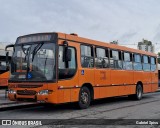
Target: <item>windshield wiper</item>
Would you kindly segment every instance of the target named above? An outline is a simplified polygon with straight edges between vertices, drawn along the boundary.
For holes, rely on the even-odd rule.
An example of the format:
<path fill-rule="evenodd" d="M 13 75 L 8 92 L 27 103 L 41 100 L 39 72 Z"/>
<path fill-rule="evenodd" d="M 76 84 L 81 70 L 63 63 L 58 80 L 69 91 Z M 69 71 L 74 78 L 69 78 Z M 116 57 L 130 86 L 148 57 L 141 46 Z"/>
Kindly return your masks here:
<path fill-rule="evenodd" d="M 33 61 L 35 56 L 39 49 L 43 46 L 44 42 L 42 42 L 42 43 L 37 45 L 33 50 L 32 55 L 32 63 Z"/>
<path fill-rule="evenodd" d="M 30 65 L 29 56 L 29 52 L 31 48 L 30 46 L 27 50 L 27 53 L 25 57 L 25 59 L 28 54 L 27 68 L 26 77 L 26 79 L 28 79 L 28 73 L 30 69 Z"/>
<path fill-rule="evenodd" d="M 31 47 L 27 48 L 26 54 L 23 50 L 23 52 L 25 53 L 25 57 L 24 59 L 26 62 L 26 59 L 27 55 L 28 57 L 29 51 Z"/>

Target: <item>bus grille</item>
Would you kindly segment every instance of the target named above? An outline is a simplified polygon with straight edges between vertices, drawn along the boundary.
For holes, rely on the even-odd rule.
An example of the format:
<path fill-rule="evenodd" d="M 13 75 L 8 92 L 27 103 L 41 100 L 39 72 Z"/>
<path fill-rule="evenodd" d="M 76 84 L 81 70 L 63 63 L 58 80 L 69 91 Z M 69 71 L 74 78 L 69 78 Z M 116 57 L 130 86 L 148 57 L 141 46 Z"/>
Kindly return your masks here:
<path fill-rule="evenodd" d="M 42 87 L 44 85 L 18 85 L 18 88 L 35 88 Z"/>
<path fill-rule="evenodd" d="M 17 90 L 17 94 L 20 95 L 35 95 L 36 93 L 36 91 L 32 90 Z"/>

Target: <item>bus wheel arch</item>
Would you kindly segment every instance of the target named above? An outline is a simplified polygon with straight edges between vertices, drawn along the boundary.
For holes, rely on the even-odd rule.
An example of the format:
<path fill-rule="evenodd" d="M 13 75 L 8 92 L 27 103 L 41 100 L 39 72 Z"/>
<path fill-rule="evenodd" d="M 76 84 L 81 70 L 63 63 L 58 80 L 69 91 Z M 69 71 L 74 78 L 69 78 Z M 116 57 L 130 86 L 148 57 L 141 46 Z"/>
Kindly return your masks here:
<path fill-rule="evenodd" d="M 79 93 L 78 108 L 83 109 L 85 109 L 89 107 L 94 94 L 93 95 L 94 91 L 93 93 L 93 88 L 91 84 L 86 83 L 82 85 L 79 92 Z"/>
<path fill-rule="evenodd" d="M 143 92 L 143 83 L 140 81 L 138 81 L 136 85 L 136 89 L 138 85 L 141 85 L 142 89 Z"/>
<path fill-rule="evenodd" d="M 143 91 L 143 83 L 140 81 L 138 81 L 136 85 L 135 92 L 135 94 L 129 95 L 128 96 L 130 99 L 135 100 L 141 100 L 142 99 Z"/>
<path fill-rule="evenodd" d="M 139 82 L 137 82 L 136 88 L 135 92 L 136 91 L 134 96 L 135 98 L 133 99 L 137 100 L 141 100 L 142 99 L 143 91 L 143 84 L 140 80 Z"/>
<path fill-rule="evenodd" d="M 90 90 L 91 96 L 91 101 L 94 100 L 94 90 L 92 84 L 88 83 L 84 83 L 86 84 L 83 84 L 81 88 L 85 86 L 86 87 Z"/>

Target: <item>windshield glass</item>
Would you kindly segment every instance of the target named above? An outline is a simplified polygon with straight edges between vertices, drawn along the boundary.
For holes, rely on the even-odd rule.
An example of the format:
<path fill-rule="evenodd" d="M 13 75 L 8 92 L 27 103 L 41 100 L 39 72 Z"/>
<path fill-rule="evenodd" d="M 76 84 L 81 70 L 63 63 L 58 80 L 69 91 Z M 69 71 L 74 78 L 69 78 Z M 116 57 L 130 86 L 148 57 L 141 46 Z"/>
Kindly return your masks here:
<path fill-rule="evenodd" d="M 4 61 L 0 61 L 0 70 L 3 70 L 1 71 L 6 70 L 6 62 Z"/>
<path fill-rule="evenodd" d="M 53 43 L 42 42 L 42 43 L 35 44 L 31 44 L 21 45 L 15 46 L 15 50 L 12 58 L 11 65 L 11 76 L 10 80 L 22 80 L 37 81 L 41 81 L 54 80 L 55 78 L 55 44 Z"/>

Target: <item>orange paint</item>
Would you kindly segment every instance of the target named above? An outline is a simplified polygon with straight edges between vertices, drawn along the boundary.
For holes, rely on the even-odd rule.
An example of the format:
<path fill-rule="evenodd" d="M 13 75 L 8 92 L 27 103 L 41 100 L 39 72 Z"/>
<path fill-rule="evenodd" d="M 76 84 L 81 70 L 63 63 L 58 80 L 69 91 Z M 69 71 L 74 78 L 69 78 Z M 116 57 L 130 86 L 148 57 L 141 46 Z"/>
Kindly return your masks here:
<path fill-rule="evenodd" d="M 48 82 L 50 83 L 44 82 L 36 82 L 38 83 L 32 82 L 19 82 L 9 83 L 9 88 L 15 90 L 15 91 L 22 90 L 33 90 L 37 92 L 34 96 L 28 95 L 20 95 L 16 94 L 17 99 L 18 98 L 34 98 L 36 97 L 38 101 L 42 101 L 56 104 L 70 102 L 75 102 L 79 100 L 79 93 L 80 89 L 83 85 L 87 85 L 89 84 L 92 86 L 93 90 L 93 98 L 95 99 L 107 97 L 127 95 L 131 94 L 135 94 L 136 86 L 137 82 L 141 82 L 143 86 L 143 91 L 144 93 L 157 91 L 158 85 L 157 69 L 154 71 L 150 71 L 146 72 L 144 71 L 126 70 L 122 69 L 104 68 L 96 68 L 95 66 L 92 68 L 83 68 L 81 65 L 81 44 L 89 45 L 93 47 L 93 48 L 98 47 L 102 47 L 107 49 L 110 50 L 110 49 L 117 50 L 124 52 L 128 52 L 136 54 L 151 56 L 156 58 L 156 54 L 138 50 L 122 46 L 106 43 L 102 42 L 79 37 L 74 35 L 70 35 L 62 33 L 57 33 L 58 35 L 58 40 L 57 44 L 62 46 L 65 39 L 68 43 L 69 48 L 70 47 L 74 47 L 76 50 L 76 57 L 77 69 L 75 74 L 72 78 L 66 79 L 57 80 L 57 82 Z M 52 93 L 47 95 L 38 95 L 38 93 L 42 90 L 52 90 Z M 44 85 L 41 87 L 32 87 L 34 88 L 28 87 L 27 89 L 27 84 L 28 86 L 33 85 Z M 14 97 L 13 94 L 9 94 L 9 98 L 14 101 Z M 17 86 L 19 85 L 26 85 L 25 89 Z"/>

